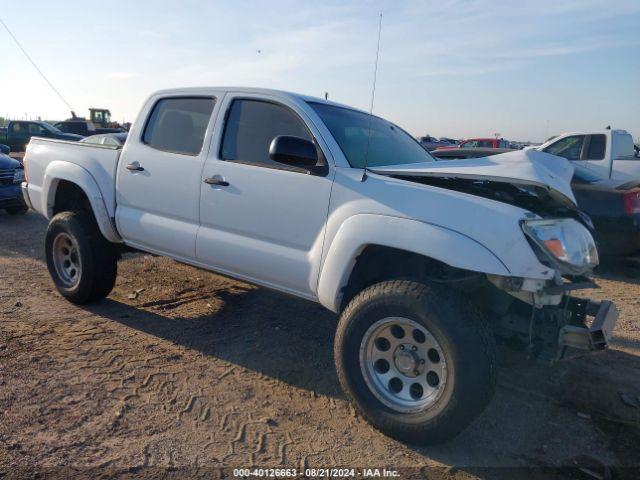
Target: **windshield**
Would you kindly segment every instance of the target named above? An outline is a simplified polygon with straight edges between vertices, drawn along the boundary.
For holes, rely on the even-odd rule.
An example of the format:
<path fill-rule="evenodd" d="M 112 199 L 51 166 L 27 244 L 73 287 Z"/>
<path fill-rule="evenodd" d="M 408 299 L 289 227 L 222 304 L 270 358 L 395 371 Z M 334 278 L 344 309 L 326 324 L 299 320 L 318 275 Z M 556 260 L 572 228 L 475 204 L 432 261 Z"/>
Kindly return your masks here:
<path fill-rule="evenodd" d="M 46 122 L 38 122 L 38 126 L 39 125 L 46 130 L 47 130 L 53 133 L 62 133 L 59 129 L 50 124 Z"/>
<path fill-rule="evenodd" d="M 367 166 L 398 165 L 403 164 L 428 162 L 435 161 L 424 148 L 412 137 L 399 127 L 383 119 L 350 109 L 321 103 L 308 102 L 323 121 L 335 139 L 351 166 L 355 168 L 363 168 L 365 164 L 365 156 L 368 148 Z M 370 129 L 371 135 L 368 147 L 367 142 Z"/>

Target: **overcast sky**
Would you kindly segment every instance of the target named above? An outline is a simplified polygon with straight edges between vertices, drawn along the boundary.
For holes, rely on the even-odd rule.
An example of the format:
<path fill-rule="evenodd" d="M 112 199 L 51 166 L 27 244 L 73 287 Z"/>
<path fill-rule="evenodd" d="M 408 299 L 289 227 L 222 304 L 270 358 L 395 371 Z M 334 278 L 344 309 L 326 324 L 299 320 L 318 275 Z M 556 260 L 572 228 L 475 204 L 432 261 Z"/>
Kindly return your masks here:
<path fill-rule="evenodd" d="M 379 11 L 384 13 L 378 79 L 374 111 L 418 135 L 464 137 L 492 135 L 497 132 L 509 139 L 538 141 L 563 131 L 603 128 L 608 125 L 629 130 L 636 139 L 640 134 L 640 0 L 537 0 L 529 1 L 469 0 L 335 2 L 245 1 L 220 2 L 206 1 L 30 1 L 0 0 L 0 18 L 5 21 L 45 74 L 79 114 L 86 115 L 89 106 L 110 108 L 115 120 L 133 120 L 145 97 L 155 90 L 168 87 L 214 85 L 263 86 L 322 96 L 327 90 L 332 100 L 369 109 Z M 37 73 L 0 26 L 0 116 L 62 119 L 69 116 L 68 109 Z"/>

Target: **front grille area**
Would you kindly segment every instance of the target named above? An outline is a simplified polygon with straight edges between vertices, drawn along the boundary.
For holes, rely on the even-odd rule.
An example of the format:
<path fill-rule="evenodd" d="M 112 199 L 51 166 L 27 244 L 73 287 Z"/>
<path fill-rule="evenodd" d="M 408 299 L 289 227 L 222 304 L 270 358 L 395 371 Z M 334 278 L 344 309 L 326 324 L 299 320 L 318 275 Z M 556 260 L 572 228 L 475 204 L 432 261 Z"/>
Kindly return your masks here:
<path fill-rule="evenodd" d="M 9 184 L 13 184 L 15 169 L 11 168 L 13 169 L 0 169 L 0 184 L 4 185 Z"/>

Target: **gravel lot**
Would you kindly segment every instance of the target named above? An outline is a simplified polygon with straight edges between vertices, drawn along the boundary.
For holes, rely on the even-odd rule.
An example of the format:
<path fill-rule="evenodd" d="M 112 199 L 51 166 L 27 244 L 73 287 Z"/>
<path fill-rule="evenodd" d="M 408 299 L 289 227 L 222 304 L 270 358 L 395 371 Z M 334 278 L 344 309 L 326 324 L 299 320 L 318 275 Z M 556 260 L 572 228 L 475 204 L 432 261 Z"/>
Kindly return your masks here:
<path fill-rule="evenodd" d="M 320 306 L 160 258 L 144 255 L 128 255 L 120 262 L 117 286 L 107 301 L 81 308 L 64 301 L 53 287 L 43 261 L 43 238 L 47 222 L 33 212 L 18 218 L 0 214 L 0 478 L 53 467 L 76 467 L 81 474 L 89 466 L 131 470 L 151 466 L 168 467 L 329 466 L 440 468 L 428 471 L 432 478 L 513 478 L 526 473 L 502 467 L 552 467 L 589 465 L 594 474 L 605 474 L 604 464 L 619 478 L 637 478 L 640 461 L 640 409 L 629 404 L 640 395 L 640 327 L 637 321 L 640 282 L 610 273 L 600 274 L 601 289 L 583 294 L 616 300 L 621 312 L 613 349 L 544 368 L 502 351 L 499 387 L 491 406 L 470 428 L 449 444 L 426 448 L 405 445 L 381 435 L 354 414 L 340 390 L 332 361 L 332 340 L 337 318 Z M 565 479 L 561 470 L 543 474 Z"/>

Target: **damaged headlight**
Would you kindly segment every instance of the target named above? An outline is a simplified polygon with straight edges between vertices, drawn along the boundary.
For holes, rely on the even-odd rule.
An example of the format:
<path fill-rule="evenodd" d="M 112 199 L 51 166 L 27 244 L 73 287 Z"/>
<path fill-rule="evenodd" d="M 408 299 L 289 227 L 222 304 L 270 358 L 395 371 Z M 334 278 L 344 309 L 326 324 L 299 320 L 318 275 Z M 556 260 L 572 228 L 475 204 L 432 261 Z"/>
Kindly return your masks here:
<path fill-rule="evenodd" d="M 574 219 L 565 218 L 563 219 L 555 219 L 533 220 L 523 222 L 523 231 L 540 249 L 547 259 L 557 263 L 560 270 L 566 273 L 581 274 L 597 266 L 599 261 L 596 245 L 591 233 L 584 226 Z"/>

